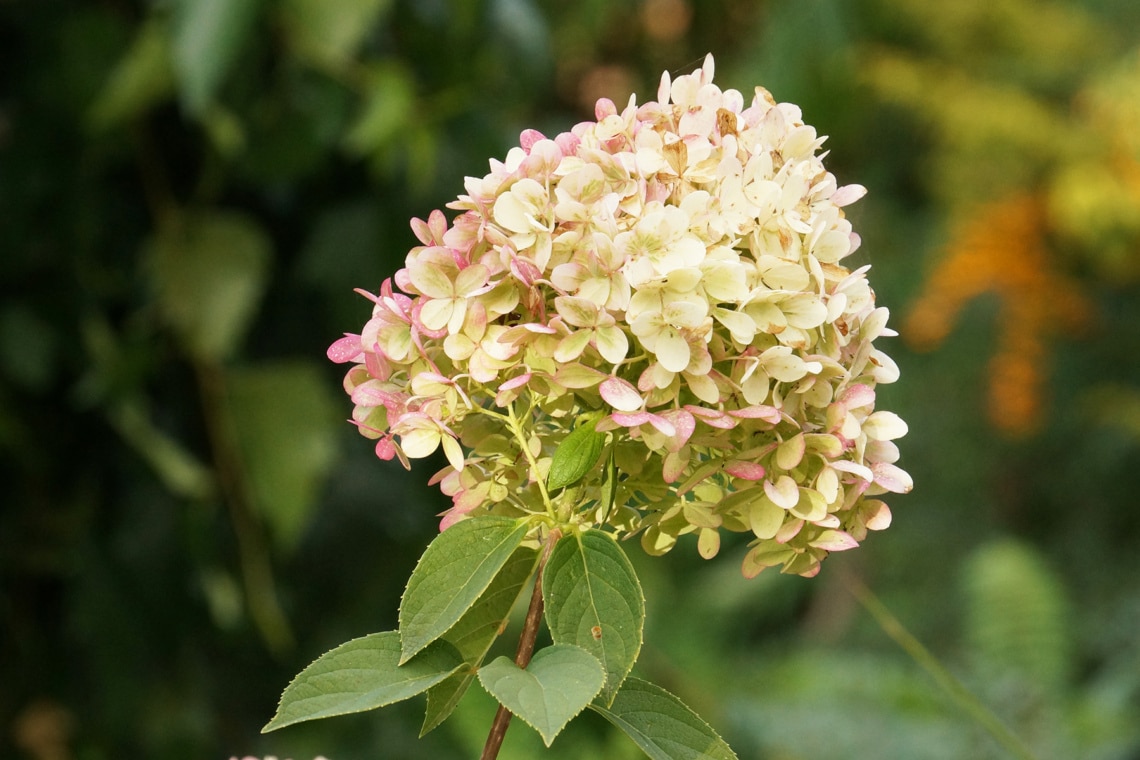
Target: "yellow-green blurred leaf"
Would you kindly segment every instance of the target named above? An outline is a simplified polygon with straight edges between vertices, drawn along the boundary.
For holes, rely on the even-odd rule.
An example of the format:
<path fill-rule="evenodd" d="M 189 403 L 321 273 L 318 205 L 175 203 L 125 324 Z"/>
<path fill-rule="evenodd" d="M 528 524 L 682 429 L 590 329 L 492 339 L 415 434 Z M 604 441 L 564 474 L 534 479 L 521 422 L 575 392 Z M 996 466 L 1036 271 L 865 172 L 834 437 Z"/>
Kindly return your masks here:
<path fill-rule="evenodd" d="M 355 55 L 362 42 L 391 4 L 391 0 L 283 0 L 283 20 L 288 41 L 297 54 L 319 68 L 339 70 Z"/>
<path fill-rule="evenodd" d="M 335 458 L 337 434 L 342 416 L 331 395 L 327 381 L 314 363 L 296 362 L 265 365 L 230 371 L 227 378 L 229 406 L 244 466 L 253 488 L 257 508 L 279 543 L 288 548 L 294 545 L 305 525 L 320 488 Z"/>
<path fill-rule="evenodd" d="M 148 257 L 161 311 L 182 340 L 187 351 L 199 359 L 220 360 L 232 353 L 244 335 L 262 297 L 271 256 L 271 240 L 255 221 L 243 215 L 225 212 L 211 212 L 167 222 L 150 243 Z"/>
<path fill-rule="evenodd" d="M 408 127 L 414 104 L 414 87 L 411 76 L 403 67 L 392 64 L 380 64 L 369 69 L 367 76 L 369 92 L 362 112 L 351 127 L 345 138 L 345 143 L 349 150 L 357 154 L 366 155 L 381 149 L 399 133 Z"/>
<path fill-rule="evenodd" d="M 201 114 L 212 101 L 246 41 L 255 19 L 261 0 L 177 0 L 173 14 L 171 34 L 174 69 L 180 81 L 182 101 L 192 114 Z"/>
<path fill-rule="evenodd" d="M 156 19 L 141 26 L 130 46 L 113 70 L 87 113 L 88 123 L 97 130 L 104 130 L 135 117 L 172 94 L 174 85 L 169 37 L 165 25 Z"/>

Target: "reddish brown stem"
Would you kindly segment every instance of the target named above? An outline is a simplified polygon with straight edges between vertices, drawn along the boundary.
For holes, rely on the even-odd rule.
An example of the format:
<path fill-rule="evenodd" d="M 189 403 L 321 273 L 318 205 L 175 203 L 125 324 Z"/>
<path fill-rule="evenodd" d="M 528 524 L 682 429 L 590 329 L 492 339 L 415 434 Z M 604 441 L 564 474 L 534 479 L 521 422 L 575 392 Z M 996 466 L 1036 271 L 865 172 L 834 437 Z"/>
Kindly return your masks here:
<path fill-rule="evenodd" d="M 518 667 L 525 669 L 531 659 L 544 610 L 542 591 L 542 579 L 543 571 L 554 545 L 561 537 L 561 532 L 555 528 L 548 536 L 539 565 L 530 603 L 516 653 L 515 662 Z M 480 760 L 495 760 L 499 753 L 513 714 L 504 706 L 500 705 L 493 720 Z"/>

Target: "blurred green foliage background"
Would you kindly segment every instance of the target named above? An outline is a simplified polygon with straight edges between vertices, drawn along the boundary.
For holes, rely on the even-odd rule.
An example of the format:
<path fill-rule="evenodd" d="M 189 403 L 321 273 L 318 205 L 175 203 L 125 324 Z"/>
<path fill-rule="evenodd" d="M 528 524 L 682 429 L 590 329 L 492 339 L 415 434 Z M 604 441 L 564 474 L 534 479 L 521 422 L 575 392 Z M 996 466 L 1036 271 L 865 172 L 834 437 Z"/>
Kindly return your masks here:
<path fill-rule="evenodd" d="M 765 86 L 830 138 L 828 165 L 842 183 L 865 183 L 871 194 L 851 211 L 873 282 L 903 335 L 888 346 L 904 375 L 880 397 L 911 424 L 901 464 L 915 476 L 916 492 L 893 502 L 895 524 L 856 552 L 830 558 L 816 580 L 767 574 L 744 582 L 731 550 L 707 564 L 684 542 L 664 561 L 635 557 L 650 605 L 641 671 L 683 696 L 747 758 L 999 758 L 1003 751 L 861 609 L 846 585 L 862 581 L 1042 758 L 1140 759 L 1140 4 L 1130 0 L 390 0 L 5 0 L 0 3 L 0 758 L 220 758 L 241 755 L 469 759 L 481 746 L 494 706 L 472 697 L 448 724 L 419 741 L 419 703 L 258 735 L 287 680 L 319 654 L 349 638 L 393 627 L 403 582 L 436 528 L 443 497 L 425 484 L 434 462 L 409 473 L 377 459 L 345 420 L 351 408 L 324 347 L 364 324 L 370 305 L 351 289 L 375 289 L 415 243 L 407 222 L 443 205 L 530 126 L 554 135 L 591 116 L 596 97 L 652 99 L 661 70 L 688 73 L 712 50 L 721 87 Z M 556 742 L 551 757 L 634 759 L 638 752 L 599 720 L 583 719 Z M 509 734 L 503 758 L 538 757 L 537 736 L 519 724 Z"/>

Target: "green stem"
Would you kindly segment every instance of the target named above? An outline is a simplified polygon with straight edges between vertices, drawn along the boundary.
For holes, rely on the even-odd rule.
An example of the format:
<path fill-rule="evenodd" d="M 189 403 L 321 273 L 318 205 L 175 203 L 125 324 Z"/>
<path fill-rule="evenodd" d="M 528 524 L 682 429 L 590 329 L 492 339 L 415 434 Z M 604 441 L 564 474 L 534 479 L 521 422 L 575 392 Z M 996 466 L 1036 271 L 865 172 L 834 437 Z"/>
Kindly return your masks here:
<path fill-rule="evenodd" d="M 1015 734 L 923 645 L 890 611 L 880 599 L 863 584 L 853 579 L 847 579 L 846 584 L 849 590 L 875 620 L 883 631 L 891 638 L 945 690 L 964 711 L 987 731 L 993 739 L 1013 756 L 1023 760 L 1036 760 L 1035 756 L 1026 744 Z"/>
<path fill-rule="evenodd" d="M 551 499 L 547 490 L 545 481 L 542 477 L 538 467 L 537 461 L 531 451 L 525 434 L 514 410 L 514 405 L 510 404 L 508 408 L 508 423 L 528 463 L 533 477 L 537 484 L 545 507 L 549 516 L 553 519 L 557 519 Z"/>
<path fill-rule="evenodd" d="M 542 576 L 545 565 L 555 544 L 562 536 L 561 531 L 555 528 L 548 534 L 538 568 L 524 626 L 516 653 L 515 662 L 518 667 L 525 669 L 532 657 L 539 628 L 543 616 L 544 606 L 542 591 Z M 493 720 L 480 760 L 496 760 L 513 714 L 504 706 L 500 705 Z"/>

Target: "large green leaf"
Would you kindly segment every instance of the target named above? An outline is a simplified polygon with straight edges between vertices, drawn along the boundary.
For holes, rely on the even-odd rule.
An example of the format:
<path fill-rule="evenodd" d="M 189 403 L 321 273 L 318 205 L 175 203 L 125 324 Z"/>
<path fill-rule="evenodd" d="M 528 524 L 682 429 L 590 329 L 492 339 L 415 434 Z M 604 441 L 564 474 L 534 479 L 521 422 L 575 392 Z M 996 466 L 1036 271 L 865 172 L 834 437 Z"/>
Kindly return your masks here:
<path fill-rule="evenodd" d="M 640 584 L 626 555 L 610 535 L 599 530 L 591 530 L 565 538 L 554 547 L 543 574 L 543 590 L 547 621 L 555 643 L 573 644 L 591 653 L 604 664 L 607 680 L 601 697 L 605 704 L 611 702 L 637 658 L 642 644 L 644 620 L 644 598 Z"/>
<path fill-rule="evenodd" d="M 271 255 L 271 241 L 263 229 L 251 218 L 236 213 L 212 212 L 176 219 L 163 225 L 149 247 L 149 262 L 160 308 L 191 354 L 198 358 L 213 361 L 224 359 L 236 349 L 257 310 L 266 282 Z"/>
<path fill-rule="evenodd" d="M 266 732 L 304 721 L 369 710 L 410 698 L 445 679 L 463 665 L 459 652 L 447 642 L 436 642 L 416 657 L 402 665 L 398 664 L 400 648 L 399 633 L 392 631 L 374 634 L 349 641 L 323 655 L 297 675 L 284 691 L 276 714 L 261 731 Z"/>
<path fill-rule="evenodd" d="M 489 515 L 462 521 L 442 532 L 428 547 L 414 570 L 403 595 L 399 613 L 399 627 L 402 643 L 402 662 L 406 661 L 453 627 L 476 602 L 504 567 L 527 533 L 529 525 L 524 521 Z"/>
<path fill-rule="evenodd" d="M 307 522 L 321 486 L 335 458 L 341 416 L 319 367 L 309 362 L 294 361 L 252 366 L 226 372 L 229 408 L 243 461 L 255 493 L 257 509 L 272 529 L 276 539 L 288 549 L 295 544 Z"/>
<path fill-rule="evenodd" d="M 479 599 L 442 638 L 457 647 L 466 662 L 476 668 L 481 665 L 488 651 L 506 623 L 514 606 L 536 569 L 538 553 L 533 549 L 521 546 L 514 553 Z M 430 689 L 427 695 L 427 706 L 421 736 L 435 728 L 451 714 L 475 676 L 473 671 L 458 673 Z"/>
<path fill-rule="evenodd" d="M 180 83 L 183 102 L 191 113 L 200 115 L 212 101 L 245 43 L 253 25 L 261 0 L 175 0 L 172 21 L 172 48 L 174 68 Z"/>
<path fill-rule="evenodd" d="M 594 703 L 590 707 L 624 732 L 653 760 L 737 760 L 737 756 L 712 728 L 678 698 L 660 687 L 635 677 L 627 678 L 610 707 Z"/>
<path fill-rule="evenodd" d="M 507 657 L 500 657 L 479 670 L 479 679 L 485 689 L 515 715 L 538 731 L 548 747 L 571 719 L 582 711 L 599 692 L 605 679 L 604 670 L 595 657 L 582 649 L 571 645 L 557 644 L 538 651 L 524 670 Z"/>

